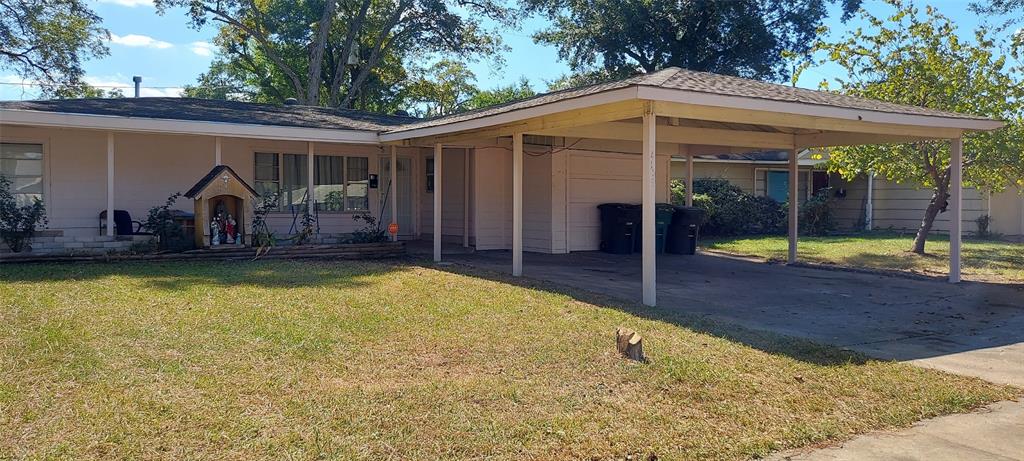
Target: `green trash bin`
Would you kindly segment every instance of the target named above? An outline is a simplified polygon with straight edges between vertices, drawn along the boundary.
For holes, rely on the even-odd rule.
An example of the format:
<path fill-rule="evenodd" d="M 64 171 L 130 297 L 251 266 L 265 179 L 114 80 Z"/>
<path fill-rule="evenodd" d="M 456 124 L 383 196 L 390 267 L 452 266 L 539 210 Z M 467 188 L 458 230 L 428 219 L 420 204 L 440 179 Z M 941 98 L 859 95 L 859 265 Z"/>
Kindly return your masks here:
<path fill-rule="evenodd" d="M 655 209 L 655 219 L 656 253 L 664 253 L 668 231 L 675 209 L 674 205 L 663 203 L 657 203 Z M 634 252 L 642 252 L 642 218 L 637 220 L 636 226 Z M 642 217 L 642 205 L 634 205 L 636 213 Z"/>

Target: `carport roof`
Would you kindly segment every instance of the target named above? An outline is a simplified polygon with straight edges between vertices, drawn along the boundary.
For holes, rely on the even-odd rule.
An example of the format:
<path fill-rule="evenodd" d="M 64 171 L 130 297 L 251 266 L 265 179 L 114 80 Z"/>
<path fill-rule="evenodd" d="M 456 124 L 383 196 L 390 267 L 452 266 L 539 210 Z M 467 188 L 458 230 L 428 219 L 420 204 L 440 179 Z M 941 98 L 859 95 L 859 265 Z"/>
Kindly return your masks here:
<path fill-rule="evenodd" d="M 907 105 L 896 104 L 872 99 L 849 96 L 836 93 L 806 89 L 730 76 L 688 70 L 675 67 L 670 67 L 659 71 L 610 82 L 546 93 L 527 99 L 452 115 L 407 124 L 390 129 L 389 133 L 400 133 L 404 131 L 441 126 L 515 111 L 631 87 L 645 87 L 684 91 L 723 96 L 731 96 L 764 100 L 899 114 L 986 121 L 991 119 L 984 117 Z"/>

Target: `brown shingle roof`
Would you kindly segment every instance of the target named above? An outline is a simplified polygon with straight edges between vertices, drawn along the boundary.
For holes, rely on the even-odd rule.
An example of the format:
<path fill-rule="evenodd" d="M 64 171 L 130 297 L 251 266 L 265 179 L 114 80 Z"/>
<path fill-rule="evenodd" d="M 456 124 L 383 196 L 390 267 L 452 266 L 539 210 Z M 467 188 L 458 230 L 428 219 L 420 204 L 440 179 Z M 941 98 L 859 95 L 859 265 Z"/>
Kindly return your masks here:
<path fill-rule="evenodd" d="M 32 101 L 0 101 L 0 109 L 160 119 L 263 125 L 290 127 L 356 130 L 377 132 L 418 120 L 411 117 L 387 115 L 361 111 L 298 105 L 272 105 L 234 101 L 161 97 L 146 97 L 142 98 L 118 98 L 106 99 L 94 98 Z"/>
<path fill-rule="evenodd" d="M 578 88 L 573 88 L 540 95 L 527 99 L 452 115 L 412 123 L 393 128 L 388 132 L 397 132 L 445 125 L 487 116 L 491 116 L 563 101 L 608 91 L 634 86 L 642 86 L 766 100 L 901 114 L 943 117 L 973 120 L 989 120 L 984 117 L 898 104 L 822 91 L 812 90 L 742 78 L 688 70 L 672 67 L 648 74 L 643 74 L 625 79 Z"/>

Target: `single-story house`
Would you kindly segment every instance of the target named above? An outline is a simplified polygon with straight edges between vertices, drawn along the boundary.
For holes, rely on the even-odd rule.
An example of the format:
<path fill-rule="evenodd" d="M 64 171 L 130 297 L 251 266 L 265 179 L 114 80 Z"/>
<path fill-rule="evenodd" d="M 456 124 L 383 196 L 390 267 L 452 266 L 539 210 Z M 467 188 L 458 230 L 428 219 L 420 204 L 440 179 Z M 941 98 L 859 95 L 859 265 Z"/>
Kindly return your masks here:
<path fill-rule="evenodd" d="M 916 233 L 933 191 L 912 183 L 899 183 L 881 178 L 870 178 L 863 175 L 848 181 L 837 174 L 830 174 L 824 167 L 826 156 L 807 149 L 799 154 L 800 188 L 798 199 L 802 200 L 824 187 L 831 187 L 835 196 L 836 217 L 840 231 L 887 230 Z M 749 194 L 772 197 L 781 203 L 788 198 L 787 154 L 781 150 L 735 154 L 727 153 L 694 156 L 694 178 L 718 178 L 727 180 Z M 978 233 L 978 217 L 986 216 L 990 218 L 988 232 L 1010 240 L 1024 240 L 1024 196 L 1019 189 L 1012 187 L 997 194 L 968 187 L 963 190 L 962 230 L 968 233 Z M 686 181 L 688 156 L 672 158 L 672 180 Z M 949 213 L 939 213 L 931 232 L 949 233 Z"/>
<path fill-rule="evenodd" d="M 605 202 L 642 202 L 643 301 L 655 305 L 655 203 L 668 200 L 671 159 L 726 149 L 730 152 L 777 150 L 787 151 L 790 195 L 800 191 L 797 153 L 811 147 L 901 142 L 923 139 L 948 139 L 952 147 L 955 185 L 960 183 L 963 133 L 999 129 L 1004 123 L 982 117 L 895 104 L 720 75 L 671 68 L 622 80 L 553 92 L 497 106 L 427 120 L 346 110 L 293 105 L 273 106 L 239 102 L 160 98 L 54 100 L 0 103 L 1 174 L 14 176 L 17 195 L 42 197 L 48 210 L 49 226 L 70 244 L 115 236 L 112 223 L 99 228 L 98 214 L 125 210 L 137 218 L 172 193 L 189 189 L 218 165 L 227 165 L 258 193 L 280 192 L 284 199 L 270 223 L 281 233 L 294 229 L 295 211 L 305 205 L 317 212 L 319 233 L 335 236 L 358 228 L 352 213 L 383 213 L 384 219 L 398 224 L 399 238 L 432 240 L 435 260 L 442 260 L 442 240 L 488 249 L 509 249 L 513 275 L 522 275 L 522 251 L 561 253 L 599 248 L 598 204 Z M 951 239 L 951 281 L 959 281 L 959 238 Z M 797 260 L 796 213 L 790 213 L 790 261 Z M 954 187 L 951 214 L 960 217 L 961 187 Z M 244 236 L 251 223 L 238 223 Z M 208 223 L 196 223 L 197 231 L 206 231 Z"/>

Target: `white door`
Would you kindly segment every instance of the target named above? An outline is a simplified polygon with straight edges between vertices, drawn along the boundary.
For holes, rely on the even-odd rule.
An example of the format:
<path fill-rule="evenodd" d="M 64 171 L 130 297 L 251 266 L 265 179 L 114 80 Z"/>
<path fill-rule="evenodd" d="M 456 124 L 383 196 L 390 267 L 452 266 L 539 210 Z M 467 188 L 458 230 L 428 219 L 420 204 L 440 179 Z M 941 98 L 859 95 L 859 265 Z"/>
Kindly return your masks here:
<path fill-rule="evenodd" d="M 399 236 L 414 236 L 414 230 L 412 206 L 413 184 L 412 170 L 413 163 L 411 158 L 398 156 L 397 161 L 397 190 L 398 212 Z M 391 202 L 389 194 L 391 177 L 390 170 L 390 156 L 380 156 L 381 167 L 380 195 L 382 199 L 386 199 L 382 221 L 385 228 L 391 221 Z"/>

